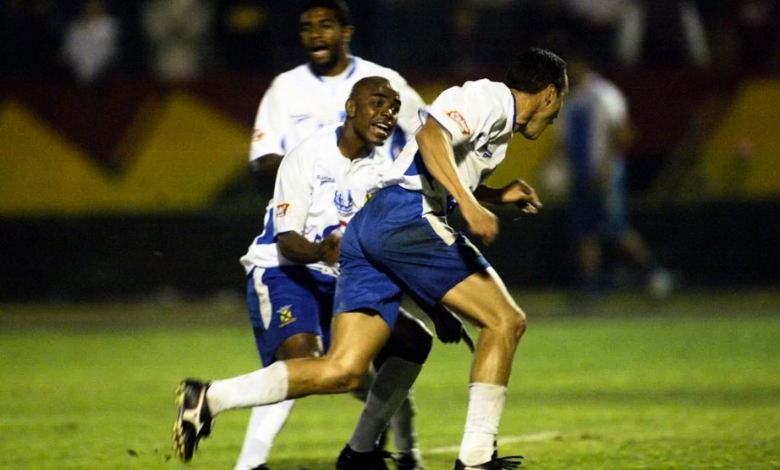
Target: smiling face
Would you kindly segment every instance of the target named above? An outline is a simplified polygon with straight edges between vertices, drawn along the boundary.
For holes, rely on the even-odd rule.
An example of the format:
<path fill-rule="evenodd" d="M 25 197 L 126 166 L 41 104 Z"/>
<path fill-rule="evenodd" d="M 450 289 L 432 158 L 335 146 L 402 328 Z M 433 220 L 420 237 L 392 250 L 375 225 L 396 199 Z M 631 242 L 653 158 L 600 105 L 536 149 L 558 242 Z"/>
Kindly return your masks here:
<path fill-rule="evenodd" d="M 357 82 L 349 99 L 346 104 L 347 118 L 357 136 L 367 144 L 380 147 L 393 133 L 397 124 L 398 115 L 401 105 L 399 93 L 394 89 L 386 79 L 378 77 L 368 77 Z"/>
<path fill-rule="evenodd" d="M 343 26 L 339 21 L 335 11 L 327 8 L 316 7 L 305 11 L 300 17 L 300 40 L 308 55 L 312 66 L 322 75 L 336 75 L 345 69 L 347 64 L 347 45 L 352 36 L 353 28 L 349 26 Z"/>
<path fill-rule="evenodd" d="M 568 78 L 565 86 L 559 93 L 552 84 L 533 97 L 536 100 L 538 100 L 538 104 L 528 119 L 523 122 L 516 122 L 513 129 L 514 133 L 521 133 L 526 139 L 533 140 L 537 139 L 549 125 L 553 124 L 559 113 L 564 103 L 565 98 L 568 93 Z"/>

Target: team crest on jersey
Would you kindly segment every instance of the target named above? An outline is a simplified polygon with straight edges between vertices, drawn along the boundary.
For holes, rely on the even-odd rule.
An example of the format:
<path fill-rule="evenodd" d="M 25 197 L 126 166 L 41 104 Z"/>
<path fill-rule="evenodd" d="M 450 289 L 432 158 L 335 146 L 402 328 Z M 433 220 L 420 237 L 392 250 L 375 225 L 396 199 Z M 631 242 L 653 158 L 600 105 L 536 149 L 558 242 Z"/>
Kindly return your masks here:
<path fill-rule="evenodd" d="M 282 307 L 276 312 L 279 314 L 280 322 L 280 327 L 284 327 L 290 324 L 296 320 L 296 317 L 294 317 L 291 309 L 292 305 L 286 305 Z"/>
<path fill-rule="evenodd" d="M 260 141 L 263 137 L 265 133 L 265 132 L 260 129 L 256 128 L 253 130 L 252 141 L 255 141 L 253 142 Z"/>
<path fill-rule="evenodd" d="M 465 119 L 463 117 L 458 111 L 453 110 L 446 113 L 452 120 L 456 122 L 463 136 L 467 136 L 471 134 L 471 131 L 468 126 Z"/>
<path fill-rule="evenodd" d="M 290 205 L 289 203 L 281 203 L 283 204 L 278 204 L 276 207 L 276 216 L 279 218 L 284 217 Z"/>
<path fill-rule="evenodd" d="M 338 211 L 340 216 L 347 216 L 351 215 L 354 211 L 354 203 L 350 189 L 349 191 L 348 189 L 346 195 L 340 191 L 336 191 L 334 198 L 334 203 Z"/>

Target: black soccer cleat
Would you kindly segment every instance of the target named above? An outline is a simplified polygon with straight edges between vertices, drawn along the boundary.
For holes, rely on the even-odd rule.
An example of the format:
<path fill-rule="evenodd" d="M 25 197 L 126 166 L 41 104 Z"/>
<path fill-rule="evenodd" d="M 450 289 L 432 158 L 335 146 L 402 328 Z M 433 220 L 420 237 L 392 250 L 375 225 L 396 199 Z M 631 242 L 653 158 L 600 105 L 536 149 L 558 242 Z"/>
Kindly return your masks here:
<path fill-rule="evenodd" d="M 210 435 L 214 422 L 206 400 L 206 392 L 210 384 L 194 379 L 186 379 L 180 383 L 175 392 L 178 411 L 177 418 L 173 428 L 173 445 L 176 456 L 184 462 L 191 460 L 200 440 Z"/>
<path fill-rule="evenodd" d="M 378 449 L 368 452 L 357 452 L 351 449 L 347 443 L 337 458 L 336 465 L 336 470 L 389 470 L 385 459 L 391 459 L 392 455 L 386 451 Z"/>
<path fill-rule="evenodd" d="M 522 465 L 523 456 L 508 456 L 499 458 L 496 452 L 494 452 L 492 458 L 487 462 L 477 465 L 466 466 L 460 459 L 457 459 L 453 470 L 477 470 L 475 469 L 483 470 L 513 470 Z"/>
<path fill-rule="evenodd" d="M 415 453 L 403 452 L 404 453 L 399 453 L 394 457 L 396 470 L 424 470 L 423 468 L 421 459 L 419 457 L 419 453 Z"/>
<path fill-rule="evenodd" d="M 252 468 L 251 470 L 270 470 L 270 468 L 264 463 Z"/>

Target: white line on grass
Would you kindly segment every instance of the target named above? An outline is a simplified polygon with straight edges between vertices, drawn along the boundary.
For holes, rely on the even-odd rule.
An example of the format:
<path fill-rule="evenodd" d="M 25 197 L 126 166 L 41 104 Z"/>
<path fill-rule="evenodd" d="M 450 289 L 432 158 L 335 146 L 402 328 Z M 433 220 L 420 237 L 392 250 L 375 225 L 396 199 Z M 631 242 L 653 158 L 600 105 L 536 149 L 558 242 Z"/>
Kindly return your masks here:
<path fill-rule="evenodd" d="M 535 442 L 554 439 L 560 436 L 560 433 L 556 432 L 543 432 L 539 433 L 514 436 L 510 436 L 498 439 L 498 445 L 504 444 L 522 442 Z M 425 454 L 442 454 L 456 452 L 461 448 L 458 444 L 454 446 L 449 446 L 433 448 L 423 452 Z"/>

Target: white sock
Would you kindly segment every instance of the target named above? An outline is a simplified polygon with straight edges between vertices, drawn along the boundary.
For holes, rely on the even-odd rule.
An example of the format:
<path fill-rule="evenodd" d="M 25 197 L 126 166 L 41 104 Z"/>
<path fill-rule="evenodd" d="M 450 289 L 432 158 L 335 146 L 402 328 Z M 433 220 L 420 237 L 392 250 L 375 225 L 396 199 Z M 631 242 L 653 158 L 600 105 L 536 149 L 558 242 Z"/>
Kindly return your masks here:
<path fill-rule="evenodd" d="M 214 416 L 225 410 L 253 407 L 281 402 L 287 398 L 288 382 L 288 370 L 286 365 L 282 360 L 257 371 L 230 379 L 220 380 L 212 382 L 207 392 L 207 398 L 209 409 Z"/>
<path fill-rule="evenodd" d="M 255 407 L 252 410 L 243 446 L 234 470 L 249 470 L 267 462 L 269 453 L 275 438 L 284 426 L 294 404 L 296 400 L 285 400 L 285 401 L 270 405 Z"/>
<path fill-rule="evenodd" d="M 373 450 L 380 435 L 387 427 L 392 417 L 403 401 L 407 398 L 410 389 L 420 372 L 422 366 L 397 357 L 389 357 L 383 364 L 377 373 L 369 391 L 368 396 L 355 431 L 349 441 L 349 446 L 357 452 L 368 452 Z"/>
<path fill-rule="evenodd" d="M 505 406 L 507 391 L 507 387 L 498 385 L 482 383 L 471 383 L 469 393 L 469 402 L 466 422 L 463 439 L 460 447 L 459 458 L 465 465 L 479 465 L 491 460 L 502 414 Z"/>

